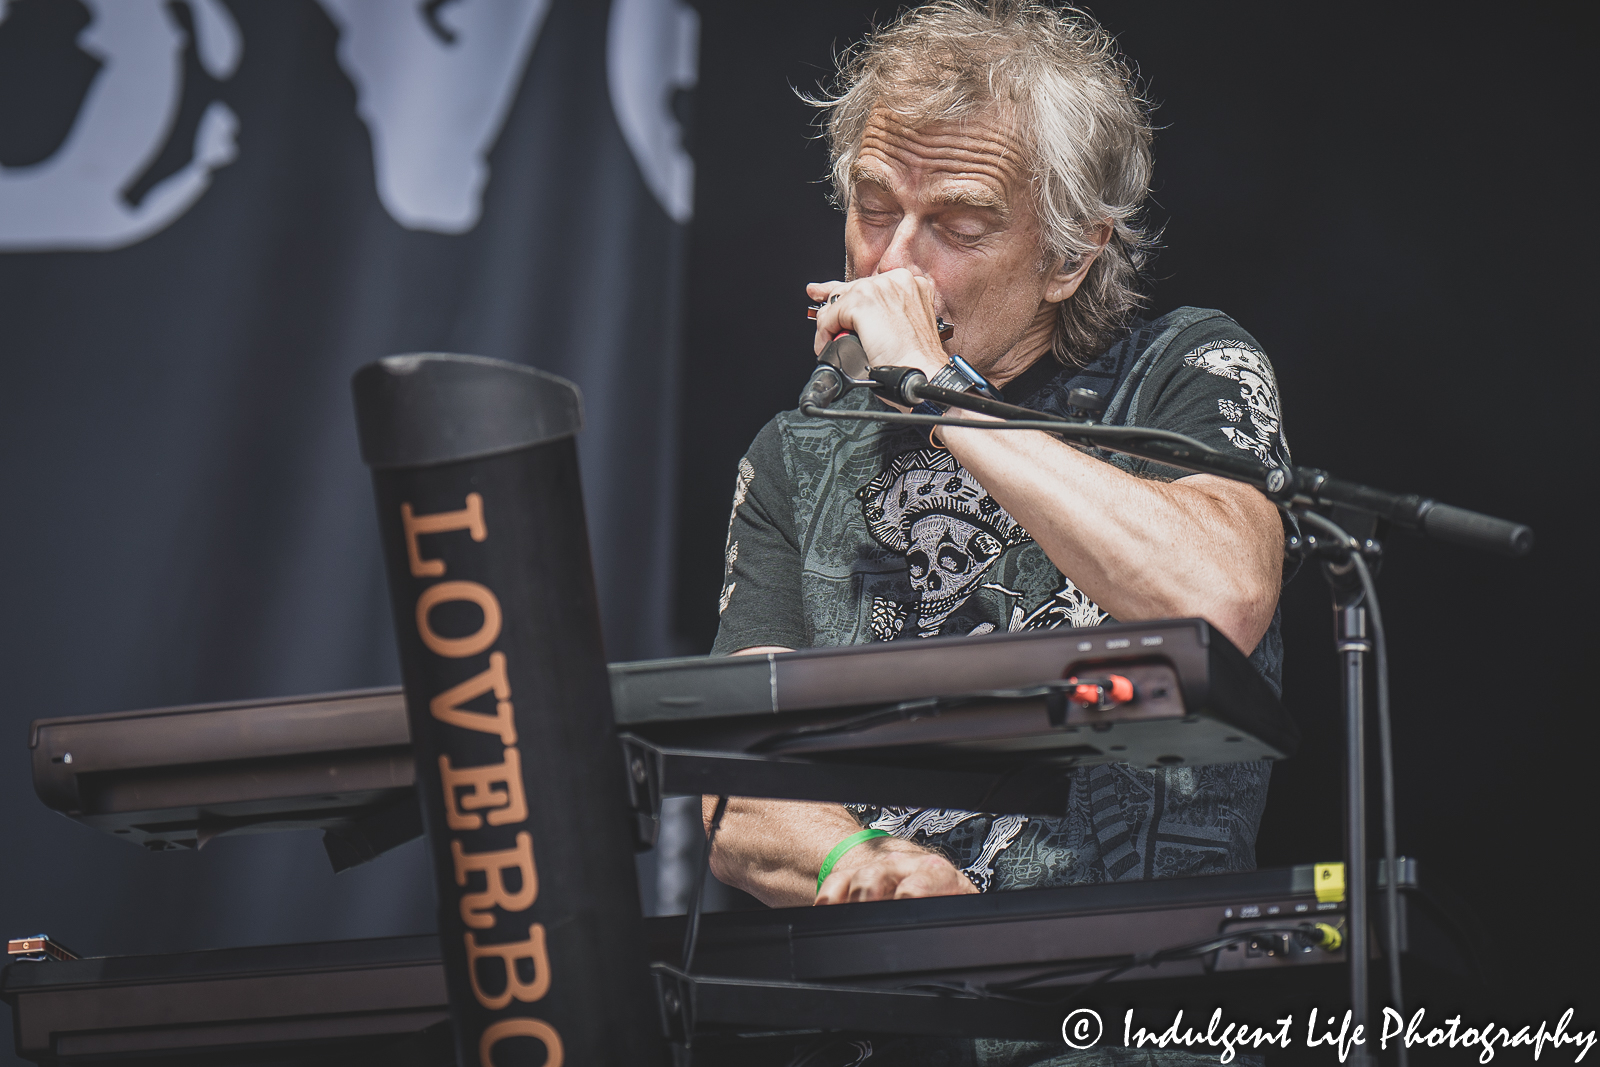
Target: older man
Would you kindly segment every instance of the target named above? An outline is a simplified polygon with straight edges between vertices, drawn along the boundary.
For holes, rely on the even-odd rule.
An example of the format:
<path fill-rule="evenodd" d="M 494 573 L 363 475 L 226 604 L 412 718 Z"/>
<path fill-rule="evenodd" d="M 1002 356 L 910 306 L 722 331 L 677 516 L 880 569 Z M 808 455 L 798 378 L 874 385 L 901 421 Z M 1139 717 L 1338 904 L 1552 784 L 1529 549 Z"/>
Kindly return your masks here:
<path fill-rule="evenodd" d="M 1254 340 L 1223 313 L 1185 308 L 1156 319 L 1135 318 L 1137 273 L 1150 245 L 1138 217 L 1150 183 L 1150 126 L 1129 74 L 1104 32 L 1085 17 L 1026 2 L 949 0 L 913 10 L 845 56 L 836 93 L 824 99 L 836 197 L 845 214 L 845 280 L 810 284 L 809 297 L 825 303 L 817 322 L 817 351 L 842 329 L 856 331 L 873 365 L 912 366 L 941 381 L 994 389 L 1010 402 L 1064 414 L 1069 389 L 1088 385 L 1111 399 L 1105 421 L 1161 427 L 1287 464 L 1272 368 Z M 1205 616 L 1277 686 L 1282 658 L 1276 606 L 1283 575 L 1283 520 L 1265 496 L 1242 484 L 1072 447 L 1046 434 L 943 427 L 932 440 L 914 428 L 816 419 L 787 411 L 766 425 L 739 466 L 715 653 L 726 654 L 1183 616 Z M 1077 771 L 1063 818 L 738 799 L 730 802 L 715 843 L 713 872 L 772 905 L 831 903 L 1248 870 L 1269 774 L 1264 763 L 1154 771 L 1116 765 Z M 840 406 L 883 409 L 862 390 Z M 954 338 L 941 344 L 935 316 L 957 324 Z M 889 835 L 857 840 L 865 826 Z"/>

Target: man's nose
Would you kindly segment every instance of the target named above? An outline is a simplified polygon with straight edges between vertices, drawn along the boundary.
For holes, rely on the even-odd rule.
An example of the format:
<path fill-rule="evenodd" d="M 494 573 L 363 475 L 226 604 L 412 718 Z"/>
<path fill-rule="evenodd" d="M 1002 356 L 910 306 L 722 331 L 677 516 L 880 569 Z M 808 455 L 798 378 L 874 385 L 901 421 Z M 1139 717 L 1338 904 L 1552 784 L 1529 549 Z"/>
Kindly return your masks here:
<path fill-rule="evenodd" d="M 923 273 L 916 262 L 916 247 L 919 228 L 916 218 L 907 213 L 900 221 L 888 245 L 879 259 L 875 273 L 883 274 L 896 269 L 905 268 L 911 270 L 915 275 Z"/>

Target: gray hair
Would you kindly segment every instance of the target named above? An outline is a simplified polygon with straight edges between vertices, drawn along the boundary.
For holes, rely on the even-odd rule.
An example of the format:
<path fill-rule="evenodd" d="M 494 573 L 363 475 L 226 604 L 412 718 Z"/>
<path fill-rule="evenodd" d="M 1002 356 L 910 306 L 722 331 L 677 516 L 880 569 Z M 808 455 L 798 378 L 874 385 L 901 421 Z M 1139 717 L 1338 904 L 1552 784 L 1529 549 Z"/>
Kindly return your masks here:
<path fill-rule="evenodd" d="M 1023 136 L 1043 239 L 1042 260 L 1072 264 L 1097 251 L 1097 234 L 1108 221 L 1113 231 L 1074 296 L 1060 304 L 1053 353 L 1064 363 L 1084 364 L 1110 344 L 1134 310 L 1145 302 L 1138 282 L 1157 238 L 1140 219 L 1152 176 L 1151 125 L 1133 75 L 1108 34 L 1087 14 L 1030 0 L 939 0 L 906 12 L 841 55 L 834 90 L 808 101 L 821 110 L 831 158 L 835 204 L 848 210 L 852 172 L 872 110 L 882 106 L 912 125 L 960 120 L 997 109 Z"/>

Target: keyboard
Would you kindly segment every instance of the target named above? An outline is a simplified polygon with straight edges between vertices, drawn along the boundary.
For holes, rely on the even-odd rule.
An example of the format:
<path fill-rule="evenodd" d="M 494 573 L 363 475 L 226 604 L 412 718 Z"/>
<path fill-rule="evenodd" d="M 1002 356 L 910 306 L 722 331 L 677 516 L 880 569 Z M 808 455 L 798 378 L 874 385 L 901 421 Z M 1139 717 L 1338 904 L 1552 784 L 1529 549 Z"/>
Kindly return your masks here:
<path fill-rule="evenodd" d="M 1233 991 L 1272 989 L 1303 997 L 1319 977 L 1341 989 L 1343 950 L 1318 947 L 1296 931 L 1318 922 L 1342 931 L 1346 913 L 1340 894 L 1317 891 L 1326 867 L 1308 866 L 1178 879 L 831 906 L 704 914 L 692 975 L 679 970 L 684 917 L 646 919 L 653 966 L 668 1035 L 850 1029 L 878 1032 L 1050 1039 L 1058 1035 L 1064 999 L 1126 964 L 1130 955 L 1188 948 L 1159 963 L 1125 970 L 1104 986 L 1118 1000 L 1154 1006 L 1177 989 L 1196 1004 L 1221 1002 Z M 437 940 L 432 935 L 123 957 L 14 962 L 0 975 L 0 996 L 13 1006 L 18 1051 L 39 1063 L 52 1056 L 109 1061 L 202 1052 L 208 1065 L 242 1062 L 268 1048 L 280 1049 L 287 1062 L 306 1063 L 313 1049 L 353 1056 L 359 1048 L 417 1057 L 416 1048 L 434 1049 L 449 1062 L 448 1004 Z M 1403 951 L 1428 953 L 1446 971 L 1468 971 L 1430 894 L 1420 890 L 1416 860 L 1400 861 Z M 1233 939 L 1205 953 L 1192 950 L 1231 935 Z M 1014 1000 L 981 996 L 1005 988 Z"/>
<path fill-rule="evenodd" d="M 649 824 L 664 794 L 720 793 L 1050 814 L 1063 810 L 1070 769 L 1102 761 L 1161 766 L 1285 758 L 1297 748 L 1298 732 L 1274 694 L 1242 654 L 1203 620 L 1191 619 L 977 637 L 917 640 L 749 657 L 691 658 L 617 664 L 610 667 L 614 719 L 641 823 L 641 845 L 650 843 Z M 152 850 L 201 846 L 219 834 L 302 828 L 323 829 L 336 868 L 361 862 L 420 833 L 405 703 L 398 687 L 363 691 L 36 720 L 30 734 L 35 792 L 52 809 Z"/>

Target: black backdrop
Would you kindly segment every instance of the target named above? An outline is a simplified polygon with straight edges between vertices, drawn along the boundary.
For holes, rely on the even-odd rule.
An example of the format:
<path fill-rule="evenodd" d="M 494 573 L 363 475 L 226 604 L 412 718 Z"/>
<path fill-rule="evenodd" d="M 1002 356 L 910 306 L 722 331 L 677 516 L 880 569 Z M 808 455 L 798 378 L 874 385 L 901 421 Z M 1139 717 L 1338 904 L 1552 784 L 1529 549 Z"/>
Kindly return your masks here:
<path fill-rule="evenodd" d="M 1298 460 L 1363 481 L 1529 522 L 1539 537 L 1533 557 L 1495 559 L 1395 534 L 1379 579 L 1393 662 L 1400 846 L 1469 901 L 1486 922 L 1507 981 L 1494 1006 L 1553 1021 L 1570 1000 L 1593 1027 L 1599 987 L 1564 928 L 1583 915 L 1596 865 L 1592 651 L 1595 584 L 1585 500 L 1594 478 L 1580 458 L 1596 380 L 1589 308 L 1595 231 L 1590 169 L 1593 109 L 1576 6 L 1211 4 L 1108 1 L 1091 5 L 1140 69 L 1157 104 L 1155 216 L 1166 223 L 1166 249 L 1155 263 L 1154 307 L 1205 306 L 1227 310 L 1262 342 L 1279 371 L 1287 435 Z M 678 626 L 690 648 L 704 651 L 713 636 L 727 508 L 738 455 L 774 410 L 792 405 L 812 360 L 802 284 L 841 272 L 840 218 L 824 204 L 824 148 L 803 138 L 810 115 L 791 90 L 826 77 L 830 54 L 896 5 L 840 2 L 761 6 L 703 0 L 702 76 L 692 141 L 700 169 L 690 251 L 679 534 Z M 1286 590 L 1286 700 L 1307 734 L 1302 754 L 1275 769 L 1258 855 L 1262 866 L 1336 859 L 1341 853 L 1341 728 L 1327 591 L 1308 571 Z"/>
<path fill-rule="evenodd" d="M 620 659 L 667 655 L 682 230 L 648 185 L 637 145 L 640 123 L 624 124 L 608 58 L 618 39 L 607 5 L 568 0 L 434 4 L 432 31 L 421 6 L 304 0 L 28 0 L 7 7 L 0 33 L 0 478 L 5 504 L 0 547 L 8 582 L 0 619 L 0 929 L 8 937 L 46 931 L 84 954 L 105 955 L 411 933 L 431 928 L 435 909 L 425 851 L 415 843 L 335 877 L 313 832 L 216 839 L 201 852 L 148 853 L 50 813 L 32 796 L 26 724 L 36 718 L 394 684 L 399 680 L 369 477 L 358 456 L 349 378 L 360 364 L 400 351 L 459 351 L 523 362 L 570 378 L 584 390 L 586 424 L 578 443 L 609 653 Z M 93 200 L 65 213 L 18 201 L 17 182 L 80 151 L 116 144 L 140 110 L 93 125 L 153 84 L 140 78 L 177 61 L 183 73 L 170 140 L 112 218 L 152 211 L 199 157 L 216 164 L 203 195 L 157 230 L 85 249 L 59 235 L 92 215 Z M 462 159 L 457 136 L 484 113 L 483 84 L 506 95 L 502 128 L 466 150 L 488 168 L 474 190 L 470 172 L 444 171 L 443 192 L 472 191 L 476 222 L 460 215 L 461 199 L 383 181 Z M 447 123 L 385 125 L 382 46 L 351 59 L 332 10 L 388 38 L 401 89 L 421 87 L 408 116 L 444 113 Z M 503 81 L 488 78 L 508 25 L 537 11 L 544 19 Z M 53 215 L 58 230 L 41 251 L 17 247 L 15 234 Z M 233 136 L 207 140 L 203 115 L 232 116 Z M 668 117 L 666 92 L 646 100 L 645 123 Z M 671 2 L 618 3 L 644 22 Z M 674 35 L 645 33 L 645 43 L 669 47 Z"/>

